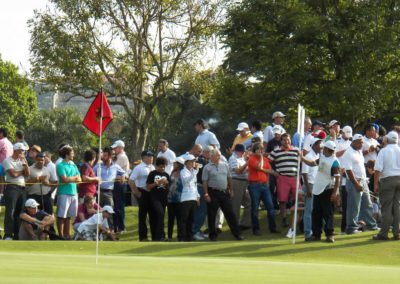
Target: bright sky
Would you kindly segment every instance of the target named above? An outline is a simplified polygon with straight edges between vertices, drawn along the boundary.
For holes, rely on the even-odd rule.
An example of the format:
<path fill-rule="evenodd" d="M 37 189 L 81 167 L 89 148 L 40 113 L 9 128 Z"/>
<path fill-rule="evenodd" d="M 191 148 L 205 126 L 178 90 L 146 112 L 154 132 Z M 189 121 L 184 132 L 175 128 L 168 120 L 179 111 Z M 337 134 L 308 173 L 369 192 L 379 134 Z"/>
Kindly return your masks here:
<path fill-rule="evenodd" d="M 3 60 L 10 61 L 19 67 L 20 72 L 29 72 L 30 65 L 29 62 L 29 50 L 30 36 L 27 24 L 28 19 L 32 18 L 34 14 L 34 10 L 40 10 L 45 8 L 48 3 L 48 0 L 0 0 L 0 53 Z"/>

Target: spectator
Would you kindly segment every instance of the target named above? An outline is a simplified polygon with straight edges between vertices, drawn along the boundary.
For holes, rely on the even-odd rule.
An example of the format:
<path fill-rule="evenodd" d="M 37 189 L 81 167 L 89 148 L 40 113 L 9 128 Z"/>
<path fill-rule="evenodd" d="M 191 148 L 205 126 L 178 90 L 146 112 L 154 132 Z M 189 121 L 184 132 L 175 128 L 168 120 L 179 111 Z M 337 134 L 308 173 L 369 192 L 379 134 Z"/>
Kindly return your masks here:
<path fill-rule="evenodd" d="M 215 134 L 210 131 L 207 129 L 207 125 L 204 120 L 200 119 L 194 123 L 194 127 L 198 135 L 195 141 L 195 144 L 200 144 L 204 150 L 207 146 L 213 146 L 213 147 L 218 149 L 220 148 L 220 144 Z"/>
<path fill-rule="evenodd" d="M 311 127 L 311 132 L 305 137 L 304 142 L 303 155 L 305 156 L 310 150 L 311 149 L 310 144 L 314 137 L 325 140 L 326 138 L 326 133 L 323 131 L 326 124 L 318 120 L 314 120 Z"/>
<path fill-rule="evenodd" d="M 234 139 L 232 147 L 230 148 L 230 152 L 234 151 L 235 146 L 238 144 L 242 144 L 252 138 L 253 135 L 252 134 L 250 131 L 248 124 L 245 122 L 241 122 L 240 124 L 239 122 L 237 129 L 235 130 L 239 131 L 239 134 Z"/>
<path fill-rule="evenodd" d="M 171 174 L 173 167 L 173 163 L 175 162 L 176 156 L 174 152 L 169 148 L 169 144 L 167 140 L 163 139 L 160 139 L 159 142 L 158 147 L 159 151 L 157 155 L 157 159 L 158 157 L 162 157 L 166 159 L 168 163 L 166 167 L 165 172 L 169 175 Z"/>
<path fill-rule="evenodd" d="M 41 147 L 37 145 L 34 145 L 29 149 L 27 159 L 29 167 L 30 166 L 34 163 L 36 158 L 37 154 L 42 152 L 42 151 Z"/>
<path fill-rule="evenodd" d="M 4 128 L 0 128 L 0 163 L 3 163 L 4 160 L 9 157 L 13 154 L 13 144 L 8 140 L 7 135 L 8 133 L 6 129 Z M 24 149 L 29 149 L 27 148 L 26 148 L 24 145 Z"/>
<path fill-rule="evenodd" d="M 377 156 L 377 153 L 379 149 L 379 144 L 377 140 L 376 139 L 376 130 L 373 124 L 368 124 L 366 127 L 365 131 L 365 135 L 363 138 L 364 141 L 363 144 L 362 152 L 364 156 L 364 164 L 367 164 L 370 160 L 375 161 Z"/>
<path fill-rule="evenodd" d="M 60 183 L 58 187 L 57 200 L 57 226 L 60 237 L 69 240 L 70 238 L 70 232 L 71 218 L 75 218 L 77 215 L 78 200 L 77 191 L 77 183 L 81 182 L 79 170 L 73 162 L 74 154 L 74 150 L 69 146 L 64 146 L 60 151 L 60 156 L 63 160 L 56 166 L 57 173 Z"/>
<path fill-rule="evenodd" d="M 92 216 L 97 213 L 97 211 L 99 208 L 99 206 L 95 201 L 94 197 L 86 195 L 83 199 L 83 203 L 78 206 L 77 216 L 74 221 L 73 226 L 76 232 L 78 228 L 81 223 L 88 219 Z"/>
<path fill-rule="evenodd" d="M 25 156 L 25 151 L 27 150 L 22 143 L 17 143 L 13 145 L 13 151 L 12 155 L 3 161 L 3 166 L 6 173 L 5 180 L 8 183 L 5 188 L 4 193 L 5 208 L 4 227 L 4 239 L 7 240 L 18 239 L 18 233 L 20 225 L 19 216 L 23 209 L 23 205 L 26 199 L 25 182 L 25 177 L 28 177 L 30 172 Z"/>
<path fill-rule="evenodd" d="M 379 198 L 381 205 L 381 216 L 382 220 L 381 225 L 381 229 L 379 233 L 372 238 L 375 240 L 387 240 L 389 231 L 391 225 L 394 240 L 400 240 L 400 159 L 400 148 L 398 145 L 398 134 L 394 131 L 390 131 L 387 136 L 387 146 L 381 150 L 378 154 L 375 166 L 375 178 L 374 189 L 375 193 L 379 194 Z"/>
<path fill-rule="evenodd" d="M 51 227 L 54 223 L 54 216 L 42 210 L 38 211 L 39 204 L 33 199 L 28 199 L 25 203 L 25 208 L 24 212 L 20 214 L 21 226 L 19 232 L 19 240 L 46 240 L 47 234 Z"/>
<path fill-rule="evenodd" d="M 300 133 L 297 132 L 293 135 L 292 144 L 294 147 L 301 148 L 302 150 L 305 140 L 304 140 L 311 132 L 311 128 L 312 124 L 311 119 L 310 117 L 305 117 L 304 124 L 304 135 L 303 140 L 300 145 Z M 312 141 L 307 141 L 310 142 Z"/>
<path fill-rule="evenodd" d="M 265 128 L 263 136 L 263 142 L 265 143 L 264 147 L 266 147 L 266 145 L 270 140 L 274 138 L 274 134 L 273 134 L 272 130 L 274 126 L 278 125 L 283 127 L 283 125 L 286 115 L 279 111 L 277 111 L 273 113 L 272 117 L 273 123 Z"/>
<path fill-rule="evenodd" d="M 325 141 L 332 141 L 336 142 L 336 140 L 340 138 L 340 130 L 341 124 L 340 122 L 336 120 L 331 120 L 328 125 L 329 129 L 329 133 L 325 139 Z"/>
<path fill-rule="evenodd" d="M 133 193 L 138 200 L 139 205 L 138 216 L 139 237 L 139 241 L 147 241 L 147 226 L 146 224 L 147 216 L 149 216 L 149 221 L 152 225 L 154 221 L 150 192 L 147 188 L 146 183 L 149 173 L 155 169 L 153 165 L 153 152 L 146 150 L 141 153 L 142 160 L 141 163 L 134 168 L 129 179 L 129 185 Z"/>
<path fill-rule="evenodd" d="M 29 145 L 28 144 L 25 140 L 24 136 L 24 132 L 21 130 L 17 130 L 16 133 L 16 143 L 21 142 L 19 143 L 23 143 L 26 149 L 29 149 Z"/>
<path fill-rule="evenodd" d="M 275 150 L 279 149 L 281 146 L 281 137 L 285 132 L 285 131 L 282 126 L 277 125 L 273 127 L 272 131 L 274 135 L 274 138 L 270 140 L 267 144 L 266 149 L 266 153 L 268 154 Z"/>
<path fill-rule="evenodd" d="M 247 140 L 243 143 L 246 149 L 250 148 L 251 150 L 252 142 L 252 138 L 254 138 L 258 137 L 260 139 L 259 143 L 260 141 L 262 144 L 263 138 L 263 133 L 261 129 L 262 129 L 262 123 L 260 120 L 256 120 L 252 122 L 251 126 L 251 130 L 252 136 Z"/>
<path fill-rule="evenodd" d="M 165 171 L 168 162 L 164 157 L 160 157 L 156 159 L 156 165 L 155 170 L 150 172 L 147 178 L 146 184 L 147 184 L 146 188 L 150 191 L 151 209 L 153 213 L 153 222 L 150 223 L 152 235 L 152 241 L 165 241 L 164 223 L 165 213 L 165 209 L 167 205 L 167 201 L 169 186 L 171 182 L 170 177 Z"/>
<path fill-rule="evenodd" d="M 183 168 L 184 164 L 184 159 L 178 156 L 173 164 L 173 169 L 170 177 L 171 179 L 171 183 L 169 188 L 167 209 L 168 211 L 168 241 L 172 240 L 175 221 L 176 220 L 178 225 L 179 217 L 179 204 L 181 196 L 182 190 L 182 182 L 180 178 L 180 173 Z"/>
<path fill-rule="evenodd" d="M 97 187 L 99 182 L 100 182 L 100 178 L 96 176 L 96 174 L 93 169 L 93 165 L 95 161 L 96 157 L 96 153 L 92 150 L 86 150 L 84 153 L 84 157 L 83 164 L 79 168 L 80 175 L 83 183 L 78 185 L 78 190 L 79 204 L 83 203 L 85 196 L 89 196 L 92 197 L 96 196 Z"/>

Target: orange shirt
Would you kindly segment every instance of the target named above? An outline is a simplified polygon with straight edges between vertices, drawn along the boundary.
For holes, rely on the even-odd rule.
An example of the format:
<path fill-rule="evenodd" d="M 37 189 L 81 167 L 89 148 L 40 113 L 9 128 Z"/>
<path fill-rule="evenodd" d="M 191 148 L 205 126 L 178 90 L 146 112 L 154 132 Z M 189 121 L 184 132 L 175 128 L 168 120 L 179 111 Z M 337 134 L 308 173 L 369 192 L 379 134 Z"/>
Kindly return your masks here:
<path fill-rule="evenodd" d="M 267 183 L 268 183 L 269 179 L 269 175 L 268 174 L 258 170 L 257 169 L 258 163 L 259 165 L 260 157 L 257 155 L 251 155 L 248 161 L 248 179 L 250 182 Z M 272 169 L 269 161 L 267 157 L 263 157 L 263 169 L 267 169 L 270 170 Z"/>

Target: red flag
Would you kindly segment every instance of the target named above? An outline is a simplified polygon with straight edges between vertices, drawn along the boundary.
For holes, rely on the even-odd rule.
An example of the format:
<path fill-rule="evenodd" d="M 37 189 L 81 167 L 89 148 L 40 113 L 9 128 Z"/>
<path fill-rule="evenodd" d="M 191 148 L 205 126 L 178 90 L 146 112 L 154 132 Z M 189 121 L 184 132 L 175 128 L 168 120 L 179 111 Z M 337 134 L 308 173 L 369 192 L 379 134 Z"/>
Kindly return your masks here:
<path fill-rule="evenodd" d="M 85 117 L 83 121 L 83 125 L 89 130 L 93 133 L 98 136 L 103 133 L 108 124 L 110 123 L 113 118 L 111 109 L 108 103 L 104 92 L 99 92 L 89 108 Z M 102 129 L 100 129 L 100 122 L 101 112 L 102 114 Z"/>

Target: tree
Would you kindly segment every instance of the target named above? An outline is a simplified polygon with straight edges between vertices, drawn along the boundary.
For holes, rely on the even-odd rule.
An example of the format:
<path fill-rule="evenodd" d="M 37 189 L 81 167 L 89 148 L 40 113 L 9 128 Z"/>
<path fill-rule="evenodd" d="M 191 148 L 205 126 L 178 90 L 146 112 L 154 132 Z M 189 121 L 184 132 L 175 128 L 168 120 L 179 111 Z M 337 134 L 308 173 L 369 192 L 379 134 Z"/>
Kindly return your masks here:
<path fill-rule="evenodd" d="M 227 22 L 222 31 L 222 37 L 229 50 L 224 66 L 228 78 L 220 91 L 229 86 L 229 80 L 245 89 L 249 100 L 249 108 L 259 112 L 267 110 L 269 115 L 278 108 L 293 113 L 297 103 L 302 103 L 313 115 L 327 119 L 338 118 L 358 127 L 373 119 L 399 115 L 400 98 L 398 91 L 400 84 L 399 72 L 400 62 L 399 50 L 400 20 L 400 3 L 396 1 L 339 1 L 317 0 L 280 1 L 266 0 L 245 0 L 229 10 Z M 224 103 L 228 113 L 235 101 L 223 96 L 216 98 L 217 104 Z"/>
<path fill-rule="evenodd" d="M 0 56 L 0 127 L 4 127 L 12 133 L 18 128 L 23 129 L 30 121 L 36 112 L 37 110 L 37 101 L 35 93 L 31 87 L 27 78 L 19 74 L 16 66 L 10 62 L 3 61 Z"/>
<path fill-rule="evenodd" d="M 78 96 L 93 97 L 102 84 L 110 98 L 110 104 L 122 105 L 129 118 L 133 139 L 132 144 L 137 154 L 144 148 L 154 113 L 162 100 L 168 97 L 169 91 L 174 85 L 177 70 L 183 65 L 194 61 L 199 52 L 203 52 L 207 47 L 208 40 L 221 22 L 221 7 L 224 1 L 204 0 L 145 0 L 141 1 L 125 0 L 112 0 L 108 1 L 94 0 L 52 0 L 53 8 L 37 13 L 29 23 L 31 31 L 32 73 L 37 81 L 43 81 L 62 90 Z"/>

